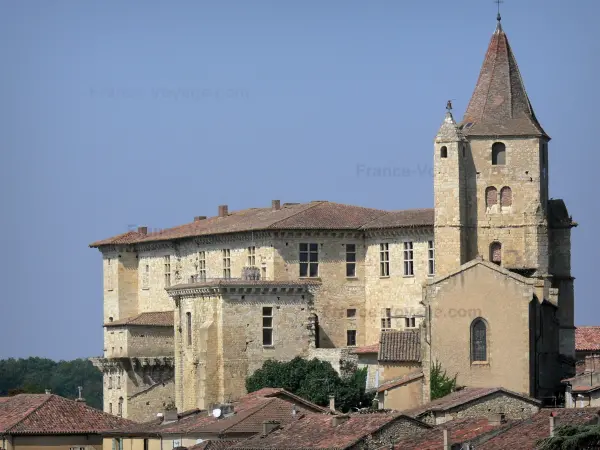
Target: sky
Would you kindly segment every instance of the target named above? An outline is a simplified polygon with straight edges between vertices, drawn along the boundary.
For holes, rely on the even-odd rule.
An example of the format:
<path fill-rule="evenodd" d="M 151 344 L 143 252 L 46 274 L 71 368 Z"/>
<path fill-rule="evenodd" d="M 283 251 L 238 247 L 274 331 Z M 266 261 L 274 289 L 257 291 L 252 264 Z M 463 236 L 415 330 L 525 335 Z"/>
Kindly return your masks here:
<path fill-rule="evenodd" d="M 290 202 L 325 200 L 384 209 L 433 207 L 433 139 L 444 117 L 447 99 L 453 99 L 455 117 L 460 120 L 472 93 L 496 22 L 496 6 L 492 0 L 362 1 L 351 0 L 125 1 L 0 1 L 0 120 L 1 246 L 0 358 L 38 356 L 61 360 L 102 355 L 103 304 L 101 254 L 88 244 L 141 225 L 153 230 L 191 222 L 196 215 L 216 216 L 218 204 L 228 204 L 230 210 L 269 206 L 272 199 Z M 599 207 L 595 184 L 600 160 L 598 142 L 600 43 L 597 32 L 599 0 L 508 0 L 501 5 L 504 28 L 515 53 L 529 96 L 540 122 L 552 138 L 549 147 L 550 197 L 564 199 L 578 227 L 573 230 L 572 269 L 575 277 L 576 325 L 600 325 L 600 310 L 596 306 Z"/>

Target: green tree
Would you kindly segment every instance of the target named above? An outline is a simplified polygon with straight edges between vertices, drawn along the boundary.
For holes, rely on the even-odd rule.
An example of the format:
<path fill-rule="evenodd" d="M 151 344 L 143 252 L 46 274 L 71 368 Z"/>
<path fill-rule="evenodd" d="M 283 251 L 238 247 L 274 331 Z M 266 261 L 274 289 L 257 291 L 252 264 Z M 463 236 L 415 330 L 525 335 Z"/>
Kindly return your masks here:
<path fill-rule="evenodd" d="M 364 407 L 370 405 L 370 399 L 365 395 L 366 379 L 366 369 L 356 370 L 349 376 L 341 378 L 330 363 L 316 359 L 308 360 L 297 357 L 288 362 L 266 361 L 260 369 L 246 379 L 246 388 L 248 392 L 253 392 L 266 387 L 281 388 L 322 406 L 328 405 L 330 395 L 334 395 L 336 399 L 336 407 L 344 412 L 356 407 Z"/>
<path fill-rule="evenodd" d="M 540 450 L 573 450 L 599 448 L 600 443 L 600 425 L 584 425 L 576 426 L 568 425 L 555 428 L 554 437 L 546 438 L 538 441 L 536 448 Z"/>
<path fill-rule="evenodd" d="M 443 370 L 440 362 L 436 361 L 431 369 L 430 376 L 430 380 L 431 400 L 443 397 L 453 392 L 456 388 L 456 382 L 457 374 L 452 378 L 448 377 L 446 370 Z"/>

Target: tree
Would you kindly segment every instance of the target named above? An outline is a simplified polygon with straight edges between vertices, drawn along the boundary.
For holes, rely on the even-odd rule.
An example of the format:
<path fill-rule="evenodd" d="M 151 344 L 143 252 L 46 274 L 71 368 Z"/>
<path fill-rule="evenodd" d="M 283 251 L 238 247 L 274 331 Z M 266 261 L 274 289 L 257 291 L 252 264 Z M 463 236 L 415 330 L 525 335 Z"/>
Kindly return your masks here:
<path fill-rule="evenodd" d="M 577 426 L 567 425 L 555 428 L 554 437 L 549 437 L 538 441 L 536 448 L 540 450 L 568 450 L 591 449 L 600 447 L 600 425 L 581 425 Z"/>
<path fill-rule="evenodd" d="M 366 379 L 366 369 L 356 370 L 342 379 L 329 363 L 316 359 L 308 360 L 298 357 L 288 362 L 266 361 L 260 369 L 246 379 L 246 390 L 250 393 L 266 387 L 281 388 L 322 406 L 328 405 L 330 395 L 334 395 L 336 399 L 336 407 L 344 412 L 353 408 L 369 406 L 371 400 L 365 395 Z"/>
<path fill-rule="evenodd" d="M 430 376 L 430 382 L 431 400 L 443 397 L 453 392 L 456 388 L 456 382 L 457 374 L 452 379 L 447 375 L 446 370 L 443 370 L 440 362 L 436 361 L 431 369 Z"/>

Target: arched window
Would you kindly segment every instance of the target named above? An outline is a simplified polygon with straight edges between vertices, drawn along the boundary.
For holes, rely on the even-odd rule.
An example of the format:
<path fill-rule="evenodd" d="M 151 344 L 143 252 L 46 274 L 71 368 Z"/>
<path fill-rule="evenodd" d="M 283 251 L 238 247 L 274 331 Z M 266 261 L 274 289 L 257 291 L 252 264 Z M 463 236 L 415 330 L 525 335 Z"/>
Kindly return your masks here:
<path fill-rule="evenodd" d="M 440 150 L 440 157 L 443 158 L 447 158 L 447 148 L 446 146 L 442 146 Z"/>
<path fill-rule="evenodd" d="M 500 196 L 500 202 L 502 207 L 507 207 L 512 206 L 512 191 L 510 187 L 506 186 L 501 189 Z"/>
<path fill-rule="evenodd" d="M 501 243 L 497 242 L 493 242 L 490 246 L 490 261 L 496 264 L 501 265 L 502 255 L 502 248 Z"/>
<path fill-rule="evenodd" d="M 506 149 L 505 144 L 498 142 L 493 144 L 492 149 L 492 165 L 506 165 Z"/>
<path fill-rule="evenodd" d="M 486 207 L 490 207 L 496 205 L 498 201 L 497 198 L 497 192 L 496 188 L 492 186 L 493 187 L 490 187 L 486 188 L 485 194 L 486 200 Z"/>
<path fill-rule="evenodd" d="M 473 320 L 471 327 L 471 362 L 480 361 L 487 361 L 487 328 L 486 324 L 484 320 L 480 318 Z"/>

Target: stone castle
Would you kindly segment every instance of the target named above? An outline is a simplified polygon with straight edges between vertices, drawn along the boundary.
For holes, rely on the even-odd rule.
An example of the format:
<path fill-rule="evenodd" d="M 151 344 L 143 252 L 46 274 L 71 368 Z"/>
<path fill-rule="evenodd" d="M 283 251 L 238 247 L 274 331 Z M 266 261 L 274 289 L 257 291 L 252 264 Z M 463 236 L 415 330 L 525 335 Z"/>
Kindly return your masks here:
<path fill-rule="evenodd" d="M 245 392 L 244 380 L 268 359 L 289 360 L 297 356 L 328 360 L 340 371 L 352 348 L 377 343 L 386 331 L 413 329 L 419 333 L 424 381 L 423 398 L 428 399 L 429 366 L 437 361 L 464 386 L 499 386 L 540 398 L 560 393 L 560 380 L 574 371 L 574 290 L 570 267 L 570 229 L 575 226 L 562 200 L 549 199 L 548 154 L 549 137 L 536 118 L 499 16 L 478 80 L 462 122 L 455 122 L 450 103 L 434 142 L 434 209 L 387 211 L 321 201 L 299 204 L 273 200 L 271 206 L 231 211 L 223 204 L 215 217 L 198 216 L 190 223 L 151 234 L 143 227 L 90 245 L 102 253 L 104 277 L 104 356 L 93 361 L 104 373 L 104 411 L 137 420 L 151 419 L 161 410 L 172 406 L 181 411 L 233 400 Z"/>

